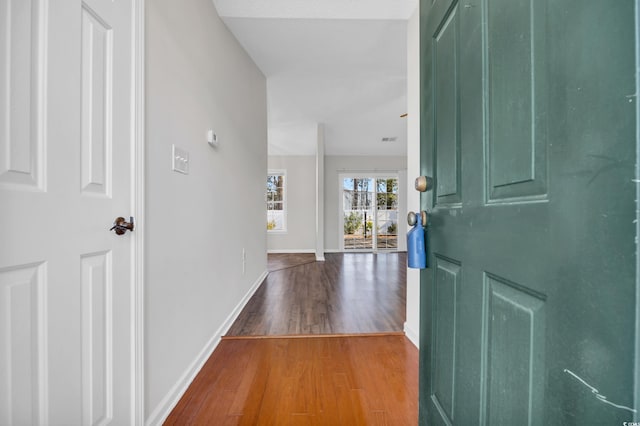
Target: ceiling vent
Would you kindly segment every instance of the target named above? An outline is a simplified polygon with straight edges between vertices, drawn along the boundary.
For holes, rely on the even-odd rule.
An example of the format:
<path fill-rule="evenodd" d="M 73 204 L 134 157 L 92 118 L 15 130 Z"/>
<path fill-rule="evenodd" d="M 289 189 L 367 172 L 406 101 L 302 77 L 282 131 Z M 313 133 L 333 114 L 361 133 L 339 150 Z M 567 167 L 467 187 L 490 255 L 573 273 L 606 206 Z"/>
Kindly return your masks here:
<path fill-rule="evenodd" d="M 382 140 L 382 142 L 395 142 L 397 139 L 397 137 L 383 137 Z"/>

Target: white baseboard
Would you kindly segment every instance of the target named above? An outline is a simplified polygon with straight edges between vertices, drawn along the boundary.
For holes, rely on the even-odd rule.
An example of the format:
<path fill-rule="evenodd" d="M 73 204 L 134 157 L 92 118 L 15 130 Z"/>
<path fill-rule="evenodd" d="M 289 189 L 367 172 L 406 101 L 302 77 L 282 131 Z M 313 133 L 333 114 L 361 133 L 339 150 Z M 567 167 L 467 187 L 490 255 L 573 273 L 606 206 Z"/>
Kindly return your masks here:
<path fill-rule="evenodd" d="M 144 425 L 151 426 L 162 425 L 168 416 L 179 401 L 211 355 L 221 340 L 221 338 L 229 329 L 238 316 L 260 285 L 268 275 L 268 271 L 264 271 L 261 275 L 254 283 L 242 299 L 231 312 L 223 323 L 216 331 L 180 378 L 149 416 Z"/>
<path fill-rule="evenodd" d="M 316 255 L 316 261 L 320 262 L 324 262 L 325 261 L 325 257 L 324 256 L 320 256 Z"/>
<path fill-rule="evenodd" d="M 411 327 L 409 326 L 407 322 L 404 323 L 404 329 L 405 335 L 419 350 L 419 333 Z"/>
<path fill-rule="evenodd" d="M 338 249 L 325 249 L 325 253 L 341 253 L 345 251 Z"/>
<path fill-rule="evenodd" d="M 315 249 L 270 249 L 266 251 L 269 254 L 279 254 L 298 253 L 315 253 Z"/>

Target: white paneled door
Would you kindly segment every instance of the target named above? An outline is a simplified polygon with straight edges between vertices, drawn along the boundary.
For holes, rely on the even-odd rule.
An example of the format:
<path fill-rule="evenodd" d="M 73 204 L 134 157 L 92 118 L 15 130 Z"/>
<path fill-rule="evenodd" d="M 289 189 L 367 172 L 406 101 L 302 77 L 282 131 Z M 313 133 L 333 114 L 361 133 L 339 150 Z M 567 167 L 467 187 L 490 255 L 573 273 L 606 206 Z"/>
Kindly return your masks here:
<path fill-rule="evenodd" d="M 134 112 L 133 26 L 134 2 L 127 0 L 0 0 L 0 222 L 2 227 L 0 233 L 0 425 L 62 424 L 66 425 L 131 424 L 133 417 L 134 374 L 133 235 L 129 232 L 121 236 L 109 231 L 115 217 L 132 215 Z"/>

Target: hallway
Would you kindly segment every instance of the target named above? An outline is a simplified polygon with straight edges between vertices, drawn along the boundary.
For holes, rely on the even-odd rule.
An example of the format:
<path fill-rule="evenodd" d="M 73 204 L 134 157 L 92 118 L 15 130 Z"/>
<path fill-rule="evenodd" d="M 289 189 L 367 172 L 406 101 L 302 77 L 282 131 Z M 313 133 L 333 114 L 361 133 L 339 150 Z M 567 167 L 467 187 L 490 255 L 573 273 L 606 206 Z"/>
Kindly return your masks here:
<path fill-rule="evenodd" d="M 313 256 L 301 254 L 287 255 L 269 255 L 269 275 L 248 303 L 167 419 L 164 425 L 267 425 L 303 424 L 308 425 L 417 425 L 418 409 L 418 350 L 403 334 L 406 286 L 405 253 L 335 253 L 326 255 L 326 262 L 316 262 Z"/>

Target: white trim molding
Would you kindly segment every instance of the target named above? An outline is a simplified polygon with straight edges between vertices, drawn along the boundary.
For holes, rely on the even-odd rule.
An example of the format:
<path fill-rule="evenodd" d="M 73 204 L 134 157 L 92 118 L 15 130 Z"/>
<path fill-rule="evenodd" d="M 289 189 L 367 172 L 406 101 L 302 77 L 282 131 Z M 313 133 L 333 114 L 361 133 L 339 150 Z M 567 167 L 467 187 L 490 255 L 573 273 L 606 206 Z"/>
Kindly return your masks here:
<path fill-rule="evenodd" d="M 415 347 L 419 349 L 419 333 L 417 333 L 406 321 L 404 324 L 404 328 L 405 336 L 413 343 Z"/>
<path fill-rule="evenodd" d="M 131 425 L 144 425 L 145 403 L 144 377 L 145 357 L 144 348 L 144 291 L 145 269 L 144 235 L 145 217 L 145 90 L 145 0 L 134 0 L 132 4 L 132 23 L 134 36 L 132 54 L 132 71 L 133 75 L 132 106 L 133 119 L 132 150 L 131 154 L 133 171 L 132 209 L 136 222 L 136 229 L 133 235 L 133 244 L 132 259 L 133 263 L 132 314 L 133 321 L 132 325 L 132 384 L 132 406 Z"/>

